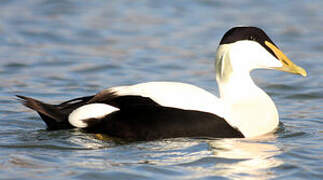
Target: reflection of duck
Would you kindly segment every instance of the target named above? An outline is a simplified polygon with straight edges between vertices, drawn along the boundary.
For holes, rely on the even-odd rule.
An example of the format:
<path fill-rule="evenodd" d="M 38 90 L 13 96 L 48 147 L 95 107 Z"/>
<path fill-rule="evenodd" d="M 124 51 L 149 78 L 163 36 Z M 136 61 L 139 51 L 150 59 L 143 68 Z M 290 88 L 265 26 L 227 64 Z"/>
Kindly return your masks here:
<path fill-rule="evenodd" d="M 219 174 L 222 176 L 240 179 L 244 179 L 244 175 L 247 175 L 245 179 L 268 179 L 273 178 L 277 175 L 269 172 L 271 168 L 277 167 L 284 162 L 274 157 L 281 154 L 281 150 L 273 144 L 258 142 L 255 140 L 221 139 L 209 143 L 214 152 L 215 156 L 218 158 L 223 158 L 231 160 L 236 160 L 236 162 L 227 163 L 216 163 L 212 173 Z"/>
<path fill-rule="evenodd" d="M 252 137 L 262 135 L 270 132 L 277 128 L 279 120 L 277 110 L 271 98 L 255 84 L 250 76 L 250 71 L 260 68 L 281 70 L 306 76 L 306 71 L 288 59 L 261 29 L 254 27 L 236 27 L 229 30 L 223 37 L 218 48 L 216 58 L 216 77 L 220 92 L 220 98 L 198 87 L 188 84 L 172 82 L 152 82 L 133 85 L 115 87 L 104 90 L 93 96 L 83 97 L 67 101 L 58 105 L 50 105 L 28 97 L 19 96 L 23 101 L 24 105 L 38 112 L 47 125 L 49 129 L 82 128 L 91 132 L 103 133 L 111 136 L 139 140 L 147 140 L 163 138 L 182 137 Z"/>

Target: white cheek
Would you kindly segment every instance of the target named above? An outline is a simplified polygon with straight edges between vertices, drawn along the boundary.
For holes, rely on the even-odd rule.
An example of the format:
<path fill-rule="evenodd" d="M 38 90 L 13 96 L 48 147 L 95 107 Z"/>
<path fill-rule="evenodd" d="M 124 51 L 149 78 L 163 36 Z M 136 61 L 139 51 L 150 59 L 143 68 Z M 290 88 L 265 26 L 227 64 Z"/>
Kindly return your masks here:
<path fill-rule="evenodd" d="M 260 68 L 264 68 L 266 69 L 276 67 L 282 67 L 282 63 L 271 54 L 263 47 L 258 43 L 257 42 L 247 41 L 239 41 L 241 42 L 236 42 L 232 47 L 230 54 L 232 64 L 233 64 L 234 68 L 245 69 L 250 70 Z"/>
<path fill-rule="evenodd" d="M 281 61 L 277 59 L 270 54 L 272 58 L 268 60 L 268 62 L 267 67 L 270 68 L 278 67 L 282 67 L 284 65 L 280 62 Z"/>
<path fill-rule="evenodd" d="M 235 71 L 243 71 L 247 70 L 248 71 L 254 68 L 255 68 L 255 60 L 259 55 L 258 51 L 257 53 L 257 48 L 252 42 L 244 41 L 240 41 L 242 42 L 237 42 L 232 45 L 229 54 L 230 52 L 230 59 L 232 67 L 234 70 Z"/>
<path fill-rule="evenodd" d="M 257 68 L 263 68 L 268 69 L 276 67 L 282 67 L 282 63 L 275 57 L 264 48 L 260 47 L 263 48 L 258 50 L 259 51 L 257 64 Z"/>

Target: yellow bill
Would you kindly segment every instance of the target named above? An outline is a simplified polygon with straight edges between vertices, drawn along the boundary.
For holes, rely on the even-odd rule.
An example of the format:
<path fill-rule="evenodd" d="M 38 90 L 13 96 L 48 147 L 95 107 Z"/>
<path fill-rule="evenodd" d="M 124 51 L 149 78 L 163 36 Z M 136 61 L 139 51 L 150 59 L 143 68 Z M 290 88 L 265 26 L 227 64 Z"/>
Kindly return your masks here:
<path fill-rule="evenodd" d="M 277 67 L 273 68 L 282 71 L 288 72 L 296 74 L 299 74 L 305 77 L 307 76 L 307 72 L 302 67 L 298 66 L 291 61 L 283 52 L 274 45 L 271 43 L 267 41 L 265 41 L 265 45 L 269 47 L 279 59 L 283 65 L 282 67 Z"/>

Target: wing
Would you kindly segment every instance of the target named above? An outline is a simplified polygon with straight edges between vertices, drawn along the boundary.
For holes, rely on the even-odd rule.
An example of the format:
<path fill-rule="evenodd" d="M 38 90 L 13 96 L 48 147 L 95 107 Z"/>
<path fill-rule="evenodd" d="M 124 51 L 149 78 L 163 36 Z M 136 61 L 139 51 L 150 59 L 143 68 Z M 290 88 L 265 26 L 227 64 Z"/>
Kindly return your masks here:
<path fill-rule="evenodd" d="M 153 82 L 127 86 L 123 86 L 111 88 L 100 92 L 94 96 L 88 96 L 70 100 L 57 105 L 52 105 L 27 97 L 17 96 L 23 100 L 24 105 L 38 112 L 47 125 L 49 129 L 63 129 L 77 127 L 83 128 L 87 131 L 91 132 L 107 134 L 111 136 L 135 140 L 149 140 L 165 138 L 184 137 L 213 137 L 217 138 L 228 137 L 243 137 L 240 131 L 230 126 L 223 117 L 223 107 L 221 101 L 216 97 L 210 93 L 202 89 L 192 85 L 180 83 L 166 82 Z"/>
<path fill-rule="evenodd" d="M 91 98 L 90 102 L 104 102 L 111 105 L 118 107 L 116 104 L 111 103 L 112 100 L 117 101 L 116 98 L 119 100 L 118 103 L 127 103 L 128 105 L 151 104 L 157 104 L 166 107 L 171 107 L 186 110 L 193 110 L 211 113 L 221 117 L 225 117 L 225 112 L 223 104 L 221 100 L 209 92 L 193 85 L 183 83 L 173 82 L 150 82 L 148 83 L 143 83 L 130 86 L 122 86 L 110 88 L 99 93 L 92 99 Z"/>
<path fill-rule="evenodd" d="M 86 127 L 86 131 L 91 132 L 107 134 L 111 136 L 133 140 L 148 140 L 179 137 L 203 137 L 226 138 L 234 138 L 243 137 L 240 131 L 229 125 L 224 118 L 216 114 L 217 111 L 222 112 L 223 107 L 220 101 L 215 96 L 204 90 L 188 84 L 167 82 L 153 82 L 129 86 L 122 86 L 112 88 L 102 91 L 92 98 L 88 103 L 101 103 L 110 105 L 120 109 L 116 111 L 108 111 L 104 117 L 82 119 L 82 127 Z M 92 109 L 97 109 L 98 105 L 93 105 Z"/>

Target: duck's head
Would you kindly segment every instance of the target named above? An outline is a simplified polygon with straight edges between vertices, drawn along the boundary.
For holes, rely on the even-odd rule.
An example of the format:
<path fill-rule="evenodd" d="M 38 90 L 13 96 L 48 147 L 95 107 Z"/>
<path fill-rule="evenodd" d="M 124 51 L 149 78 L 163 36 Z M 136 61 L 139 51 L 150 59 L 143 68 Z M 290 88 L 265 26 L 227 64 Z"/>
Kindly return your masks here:
<path fill-rule="evenodd" d="M 228 78 L 232 72 L 238 72 L 238 74 L 244 74 L 248 73 L 254 69 L 274 69 L 282 71 L 288 72 L 305 76 L 307 75 L 306 71 L 302 68 L 294 64 L 272 41 L 266 34 L 262 29 L 255 27 L 234 27 L 225 33 L 219 45 L 217 52 L 216 60 L 216 64 L 217 78 L 224 80 Z"/>

